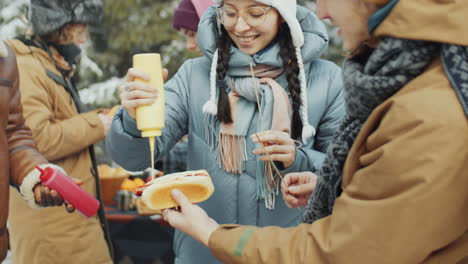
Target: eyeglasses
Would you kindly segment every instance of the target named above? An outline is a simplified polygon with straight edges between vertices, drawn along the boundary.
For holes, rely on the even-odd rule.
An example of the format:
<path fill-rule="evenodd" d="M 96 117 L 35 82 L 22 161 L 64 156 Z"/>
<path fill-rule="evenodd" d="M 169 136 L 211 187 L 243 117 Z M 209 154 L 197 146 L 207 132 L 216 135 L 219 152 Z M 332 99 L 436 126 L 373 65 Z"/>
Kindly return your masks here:
<path fill-rule="evenodd" d="M 245 10 L 239 14 L 236 10 L 228 7 L 220 7 L 216 9 L 217 16 L 220 21 L 224 26 L 229 27 L 233 27 L 237 22 L 240 15 L 246 23 L 253 27 L 258 26 L 264 23 L 267 16 L 267 12 L 273 7 L 269 7 L 251 7 Z"/>

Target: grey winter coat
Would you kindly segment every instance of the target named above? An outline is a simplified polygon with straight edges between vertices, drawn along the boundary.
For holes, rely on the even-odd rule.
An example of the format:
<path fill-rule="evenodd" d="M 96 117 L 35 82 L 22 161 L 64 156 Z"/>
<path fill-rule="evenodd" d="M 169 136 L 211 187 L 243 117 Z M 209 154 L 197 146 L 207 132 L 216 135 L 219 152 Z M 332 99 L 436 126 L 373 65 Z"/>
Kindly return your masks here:
<path fill-rule="evenodd" d="M 225 172 L 219 167 L 209 145 L 206 140 L 203 105 L 209 99 L 210 91 L 209 77 L 211 61 L 216 45 L 217 30 L 214 18 L 214 8 L 209 8 L 199 24 L 198 38 L 200 47 L 205 56 L 186 61 L 171 80 L 165 84 L 166 108 L 166 123 L 161 136 L 156 139 L 155 159 L 168 152 L 183 135 L 189 134 L 189 142 L 187 170 L 206 169 L 212 177 L 215 188 L 215 192 L 211 198 L 199 205 L 214 219 L 221 224 L 237 224 L 263 226 L 274 225 L 284 227 L 294 226 L 301 222 L 302 210 L 287 208 L 279 193 L 274 210 L 265 209 L 264 201 L 256 199 L 255 157 L 252 152 L 255 144 L 247 139 L 247 152 L 249 156 L 244 174 L 240 176 Z M 282 173 L 318 170 L 324 158 L 328 145 L 344 114 L 341 71 L 335 64 L 318 59 L 327 47 L 328 39 L 325 27 L 312 12 L 299 6 L 297 16 L 301 24 L 305 38 L 302 54 L 308 83 L 307 87 L 309 123 L 317 129 L 315 137 L 297 151 L 294 164 Z M 107 147 L 114 161 L 128 170 L 133 171 L 144 170 L 150 166 L 148 138 L 141 138 L 135 122 L 124 109 L 119 108 L 107 137 Z M 186 264 L 219 263 L 211 254 L 209 250 L 188 236 L 180 232 L 176 232 L 174 243 L 176 262 Z M 263 53 L 252 56 L 254 63 L 275 66 L 283 66 L 278 54 L 280 45 L 276 44 Z M 249 56 L 232 47 L 229 68 L 248 66 Z M 257 112 L 248 133 L 250 135 L 256 132 L 258 116 Z M 287 83 L 283 75 L 276 79 L 282 87 L 287 87 Z"/>

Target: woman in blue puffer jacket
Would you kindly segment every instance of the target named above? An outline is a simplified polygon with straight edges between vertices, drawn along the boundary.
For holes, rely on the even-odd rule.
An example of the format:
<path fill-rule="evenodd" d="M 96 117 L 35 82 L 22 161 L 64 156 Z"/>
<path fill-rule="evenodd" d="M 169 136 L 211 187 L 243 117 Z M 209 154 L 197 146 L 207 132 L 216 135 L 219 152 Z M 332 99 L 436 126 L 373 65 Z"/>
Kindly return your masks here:
<path fill-rule="evenodd" d="M 278 190 L 282 176 L 290 172 L 317 171 L 324 159 L 326 150 L 344 114 L 341 71 L 335 64 L 318 59 L 327 47 L 328 39 L 324 26 L 311 11 L 297 5 L 295 0 L 217 0 L 218 6 L 209 8 L 200 21 L 198 35 L 199 48 L 206 56 L 186 61 L 176 74 L 164 87 L 166 100 L 165 127 L 156 142 L 155 158 L 165 154 L 185 134 L 189 134 L 188 170 L 206 169 L 212 177 L 216 192 L 209 199 L 199 205 L 218 223 L 264 226 L 274 225 L 284 227 L 293 226 L 301 222 L 302 210 L 288 208 L 281 200 L 281 194 Z M 107 146 L 114 161 L 130 171 L 144 170 L 151 165 L 148 141 L 135 126 L 135 107 L 153 102 L 157 98 L 158 88 L 133 81 L 137 78 L 148 79 L 146 73 L 130 68 L 121 94 L 122 106 L 114 117 L 113 124 L 107 137 Z M 183 233 L 176 232 L 174 243 L 176 263 L 219 263 L 205 247 Z"/>

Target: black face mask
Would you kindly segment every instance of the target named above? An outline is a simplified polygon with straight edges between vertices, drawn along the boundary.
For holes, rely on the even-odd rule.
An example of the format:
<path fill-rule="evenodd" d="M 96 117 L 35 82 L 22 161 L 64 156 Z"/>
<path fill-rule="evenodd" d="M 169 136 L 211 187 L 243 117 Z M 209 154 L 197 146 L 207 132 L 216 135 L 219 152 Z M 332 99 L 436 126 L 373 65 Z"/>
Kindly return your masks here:
<path fill-rule="evenodd" d="M 52 44 L 70 65 L 76 65 L 78 62 L 80 58 L 81 52 L 81 50 L 76 44 L 72 43 L 73 44 L 62 45 L 56 44 Z"/>

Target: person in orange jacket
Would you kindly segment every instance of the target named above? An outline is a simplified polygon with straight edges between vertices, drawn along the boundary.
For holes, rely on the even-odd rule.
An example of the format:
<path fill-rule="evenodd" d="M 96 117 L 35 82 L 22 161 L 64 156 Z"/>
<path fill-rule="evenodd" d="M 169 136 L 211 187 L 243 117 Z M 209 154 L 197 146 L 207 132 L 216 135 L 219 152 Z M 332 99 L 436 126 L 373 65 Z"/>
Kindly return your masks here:
<path fill-rule="evenodd" d="M 286 176 L 282 191 L 286 196 L 292 187 L 313 186 L 311 179 L 317 178 L 317 185 L 308 197 L 308 202 L 301 225 L 292 228 L 219 225 L 199 207 L 191 204 L 181 192 L 174 190 L 172 196 L 180 205 L 181 211 L 165 210 L 164 217 L 171 225 L 190 235 L 208 247 L 217 258 L 226 263 L 468 263 L 468 113 L 468 25 L 466 21 L 468 1 L 413 0 L 317 0 L 317 13 L 321 19 L 329 19 L 339 30 L 348 59 L 344 62 L 344 78 L 347 113 L 335 136 L 318 176 L 308 173 Z M 305 184 L 298 184 L 301 177 Z"/>
<path fill-rule="evenodd" d="M 47 159 L 64 168 L 67 172 L 83 181 L 82 188 L 102 202 L 96 216 L 86 218 L 79 214 L 66 215 L 63 211 L 51 207 L 40 212 L 29 210 L 23 204 L 20 197 L 13 192 L 10 193 L 9 229 L 13 263 L 37 264 L 112 263 L 113 248 L 102 201 L 94 144 L 105 138 L 113 118 L 103 113 L 99 109 L 93 110 L 83 103 L 78 92 L 75 78 L 81 55 L 81 46 L 87 42 L 90 28 L 99 24 L 104 12 L 102 0 L 31 0 L 29 7 L 30 30 L 24 35 L 7 41 L 17 58 L 20 82 L 21 100 L 26 124 L 31 128 L 38 149 Z"/>
<path fill-rule="evenodd" d="M 20 100 L 18 72 L 15 56 L 11 50 L 4 42 L 0 41 L 0 122 L 1 126 L 0 133 L 0 223 L 0 263 L 4 260 L 8 246 L 8 236 L 6 228 L 6 224 L 8 215 L 9 190 L 9 186 L 13 186 L 21 195 L 31 208 L 39 208 L 51 206 L 60 206 L 65 202 L 56 191 L 43 186 L 39 178 L 40 172 L 35 167 L 36 165 L 42 168 L 51 167 L 64 171 L 59 167 L 51 164 L 38 152 L 30 130 L 25 124 L 22 112 L 22 106 Z M 67 205 L 67 211 L 72 212 L 74 209 L 72 205 Z"/>

